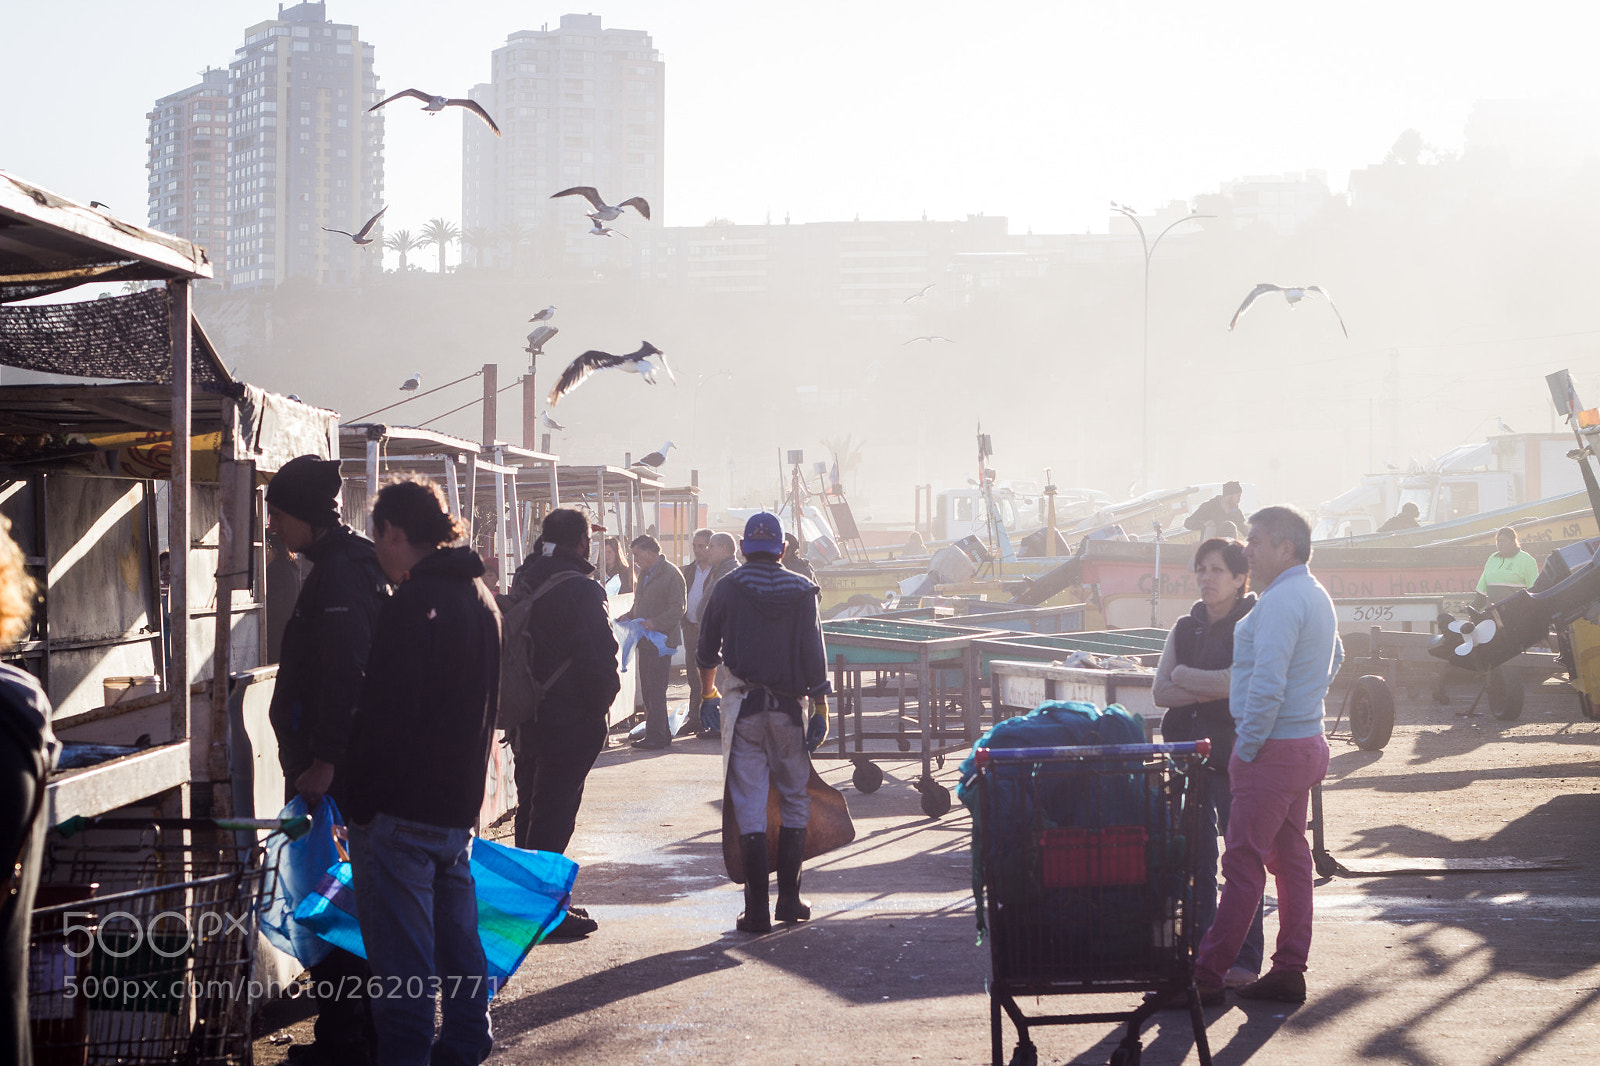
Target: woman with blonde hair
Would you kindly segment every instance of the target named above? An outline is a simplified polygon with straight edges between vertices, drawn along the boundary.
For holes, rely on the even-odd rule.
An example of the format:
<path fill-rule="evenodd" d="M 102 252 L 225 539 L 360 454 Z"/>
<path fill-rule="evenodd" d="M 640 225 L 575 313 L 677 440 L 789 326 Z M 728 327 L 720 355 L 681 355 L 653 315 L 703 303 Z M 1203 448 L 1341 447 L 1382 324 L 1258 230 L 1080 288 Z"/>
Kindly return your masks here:
<path fill-rule="evenodd" d="M 27 960 L 30 917 L 39 876 L 39 859 L 44 840 L 43 802 L 47 774 L 53 768 L 58 747 L 50 727 L 51 705 L 37 681 L 20 667 L 0 663 L 0 813 L 0 881 L 0 984 L 13 990 L 0 1010 L 0 1061 L 29 1062 L 32 1054 L 28 1025 Z M 9 535 L 10 521 L 0 516 L 0 644 L 8 648 L 28 634 L 34 602 L 34 582 L 26 573 L 23 553 Z"/>

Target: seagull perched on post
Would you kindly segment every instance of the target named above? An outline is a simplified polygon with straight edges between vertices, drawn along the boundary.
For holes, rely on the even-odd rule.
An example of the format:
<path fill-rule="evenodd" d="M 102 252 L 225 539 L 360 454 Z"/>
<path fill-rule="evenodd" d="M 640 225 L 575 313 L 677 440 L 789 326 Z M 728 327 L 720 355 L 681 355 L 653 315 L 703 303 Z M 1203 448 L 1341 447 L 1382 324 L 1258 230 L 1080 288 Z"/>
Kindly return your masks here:
<path fill-rule="evenodd" d="M 421 381 L 421 373 L 415 373 L 398 387 L 403 391 L 415 391 L 420 387 Z"/>
<path fill-rule="evenodd" d="M 538 312 L 527 321 L 531 322 L 549 321 L 552 318 L 556 310 L 555 305 L 549 305 Z"/>
<path fill-rule="evenodd" d="M 383 206 L 376 214 L 369 218 L 360 230 L 354 233 L 328 227 L 321 227 L 323 231 L 337 233 L 350 237 L 353 243 L 360 246 L 370 245 L 374 239 L 369 234 L 379 220 L 387 210 L 387 206 Z"/>
<path fill-rule="evenodd" d="M 595 210 L 589 216 L 601 222 L 611 221 L 617 218 L 623 213 L 623 209 L 632 206 L 647 220 L 651 217 L 649 203 L 642 197 L 632 197 L 614 206 L 606 204 L 594 187 L 571 187 L 554 194 L 550 198 L 558 198 L 573 195 L 580 195 L 589 201 Z"/>
<path fill-rule="evenodd" d="M 659 469 L 665 462 L 669 451 L 676 446 L 672 441 L 665 441 L 659 449 L 644 456 L 634 461 L 633 465 L 647 467 L 653 470 Z"/>
<path fill-rule="evenodd" d="M 664 370 L 675 386 L 677 381 L 661 350 L 646 341 L 641 341 L 641 347 L 632 353 L 617 355 L 597 350 L 588 350 L 579 355 L 563 372 L 548 397 L 549 404 L 553 406 L 565 395 L 583 382 L 596 370 L 613 369 L 639 374 L 647 384 L 655 384 L 657 370 Z"/>
<path fill-rule="evenodd" d="M 1514 434 L 1517 432 L 1506 424 L 1503 418 L 1497 417 L 1497 427 L 1501 432 L 1509 434 Z"/>
<path fill-rule="evenodd" d="M 368 111 L 375 111 L 393 101 L 405 97 L 410 97 L 422 101 L 426 112 L 437 114 L 448 106 L 462 107 L 477 114 L 498 137 L 502 135 L 497 125 L 485 109 L 476 101 L 463 98 L 449 98 L 429 94 L 415 88 L 411 88 L 396 93 L 373 105 Z"/>
<path fill-rule="evenodd" d="M 1284 287 L 1268 283 L 1262 283 L 1257 285 L 1238 308 L 1229 324 L 1228 329 L 1232 331 L 1240 318 L 1260 296 L 1272 292 L 1282 292 L 1291 308 L 1310 294 L 1315 294 L 1327 300 L 1347 339 L 1348 331 L 1330 295 L 1317 285 Z"/>
<path fill-rule="evenodd" d="M 931 288 L 935 287 L 935 283 L 929 283 L 921 288 L 919 291 L 908 296 L 903 301 L 903 303 L 908 303 L 925 297 Z"/>
<path fill-rule="evenodd" d="M 527 335 L 527 346 L 524 350 L 531 355 L 541 355 L 544 344 L 560 332 L 559 328 L 547 325 L 539 325 Z"/>
<path fill-rule="evenodd" d="M 545 428 L 557 432 L 563 432 L 566 428 L 549 416 L 548 411 L 541 411 L 539 416 L 540 424 Z"/>

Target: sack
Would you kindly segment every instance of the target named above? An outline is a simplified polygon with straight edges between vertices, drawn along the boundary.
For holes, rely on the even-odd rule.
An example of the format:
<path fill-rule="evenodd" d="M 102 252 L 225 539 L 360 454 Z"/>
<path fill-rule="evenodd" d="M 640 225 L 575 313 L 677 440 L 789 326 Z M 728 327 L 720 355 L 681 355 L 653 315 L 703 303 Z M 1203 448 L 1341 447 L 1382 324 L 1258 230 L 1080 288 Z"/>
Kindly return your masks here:
<path fill-rule="evenodd" d="M 514 602 L 504 613 L 502 629 L 504 642 L 500 667 L 499 705 L 497 724 L 500 729 L 509 731 L 523 724 L 537 721 L 539 707 L 544 696 L 572 665 L 570 659 L 563 662 L 542 683 L 534 677 L 532 666 L 534 651 L 532 635 L 528 632 L 528 622 L 534 604 L 557 585 L 569 579 L 587 577 L 583 573 L 573 570 L 563 570 L 546 579 L 532 594 Z"/>
<path fill-rule="evenodd" d="M 331 951 L 330 945 L 296 919 L 295 912 L 300 903 L 315 894 L 328 870 L 338 859 L 333 833 L 335 825 L 343 824 L 337 808 L 330 797 L 325 797 L 312 817 L 312 829 L 306 836 L 292 841 L 279 832 L 271 835 L 266 846 L 265 867 L 276 871 L 272 895 L 264 902 L 260 920 L 261 931 L 273 945 L 309 967 L 323 960 Z M 308 814 L 303 798 L 297 795 L 280 813 L 280 818 L 296 818 Z"/>
<path fill-rule="evenodd" d="M 515 972 L 531 948 L 543 940 L 565 917 L 579 866 L 561 854 L 518 849 L 476 837 L 471 844 L 470 866 L 478 912 L 478 934 L 483 948 L 491 996 Z M 365 959 L 366 952 L 360 928 L 349 861 L 338 861 L 329 868 L 311 896 L 296 909 L 295 920 L 330 943 Z"/>
<path fill-rule="evenodd" d="M 807 860 L 850 843 L 855 839 L 855 828 L 844 796 L 823 780 L 812 765 L 807 784 L 810 812 L 802 858 Z M 725 783 L 723 806 L 722 848 L 726 872 L 733 883 L 744 884 L 742 840 L 733 813 L 733 805 Z M 776 786 L 769 783 L 766 835 L 769 873 L 776 871 L 778 842 L 781 826 L 780 798 Z"/>

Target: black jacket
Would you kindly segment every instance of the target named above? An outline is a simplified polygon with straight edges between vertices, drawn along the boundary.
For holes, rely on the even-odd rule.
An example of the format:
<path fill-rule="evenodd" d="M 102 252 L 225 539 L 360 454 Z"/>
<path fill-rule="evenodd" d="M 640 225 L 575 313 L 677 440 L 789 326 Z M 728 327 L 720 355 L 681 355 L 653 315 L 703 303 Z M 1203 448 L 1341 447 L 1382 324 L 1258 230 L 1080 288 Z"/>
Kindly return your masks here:
<path fill-rule="evenodd" d="M 1176 664 L 1204 670 L 1230 669 L 1233 661 L 1233 635 L 1235 626 L 1255 605 L 1258 597 L 1248 593 L 1241 597 L 1227 617 L 1218 622 L 1210 622 L 1205 602 L 1197 600 L 1188 615 L 1178 620 L 1171 633 Z M 1235 723 L 1230 711 L 1230 701 L 1225 698 L 1169 709 L 1162 720 L 1162 735 L 1166 742 L 1180 742 L 1206 737 L 1212 741 L 1212 753 L 1206 764 L 1218 772 L 1226 774 L 1235 739 Z"/>
<path fill-rule="evenodd" d="M 764 687 L 783 698 L 784 709 L 798 715 L 798 696 L 827 694 L 830 690 L 818 609 L 820 589 L 813 583 L 773 562 L 747 562 L 717 584 L 702 620 L 696 657 L 699 668 L 709 670 L 725 660 L 730 673 L 753 687 Z"/>
<path fill-rule="evenodd" d="M 604 589 L 593 579 L 568 579 L 550 589 L 529 612 L 528 627 L 534 641 L 533 676 L 546 680 L 565 660 L 572 663 L 545 695 L 539 710 L 541 721 L 591 717 L 606 712 L 619 692 L 618 647 L 609 617 Z M 535 592 L 551 575 L 568 570 L 591 576 L 596 567 L 572 551 L 557 547 L 549 556 L 539 553 L 528 556 L 516 572 L 507 603 L 514 603 Z"/>
<path fill-rule="evenodd" d="M 374 627 L 381 605 L 387 598 L 388 586 L 371 541 L 343 524 L 329 532 L 304 552 L 314 564 L 295 602 L 293 612 L 283 631 L 278 673 L 269 713 L 280 748 L 280 762 L 290 784 L 317 758 L 337 766 L 345 755 Z M 344 794 L 336 773 L 336 795 Z"/>
<path fill-rule="evenodd" d="M 490 592 L 478 578 L 486 571 L 480 557 L 468 547 L 443 548 L 419 561 L 385 605 L 375 631 L 346 765 L 348 818 L 363 824 L 379 813 L 441 827 L 468 828 L 476 824 L 484 795 L 487 765 L 498 706 L 500 640 L 500 616 Z"/>

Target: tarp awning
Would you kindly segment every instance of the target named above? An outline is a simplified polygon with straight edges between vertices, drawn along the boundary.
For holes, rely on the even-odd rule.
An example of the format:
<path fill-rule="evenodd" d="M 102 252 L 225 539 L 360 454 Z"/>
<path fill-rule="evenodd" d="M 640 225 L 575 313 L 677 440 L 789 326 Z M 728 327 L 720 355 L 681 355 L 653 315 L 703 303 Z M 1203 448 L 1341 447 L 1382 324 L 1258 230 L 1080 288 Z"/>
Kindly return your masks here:
<path fill-rule="evenodd" d="M 93 378 L 145 382 L 171 382 L 169 296 L 164 287 L 125 295 L 80 302 L 0 306 L 0 364 L 38 372 Z M 198 322 L 191 319 L 194 347 L 191 378 L 198 385 L 228 386 L 232 381 Z"/>

